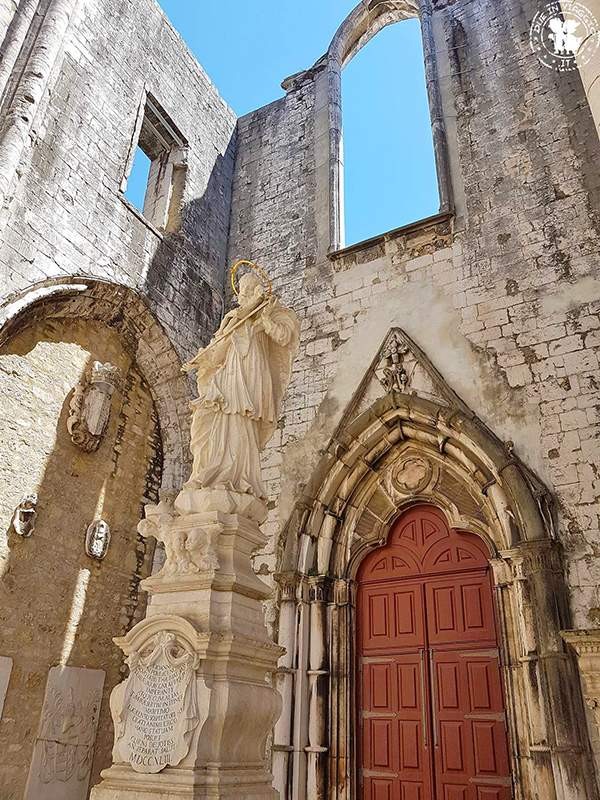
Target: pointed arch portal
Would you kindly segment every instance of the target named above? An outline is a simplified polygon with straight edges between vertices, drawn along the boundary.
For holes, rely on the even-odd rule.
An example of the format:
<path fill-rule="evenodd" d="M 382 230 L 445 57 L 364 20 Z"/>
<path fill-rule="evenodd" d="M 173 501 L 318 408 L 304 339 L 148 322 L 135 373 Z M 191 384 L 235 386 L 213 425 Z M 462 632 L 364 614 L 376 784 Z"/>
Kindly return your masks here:
<path fill-rule="evenodd" d="M 477 737 L 465 741 L 464 758 L 480 764 L 462 775 L 471 794 L 416 793 L 415 797 L 489 798 L 493 800 L 591 800 L 596 797 L 583 707 L 576 667 L 559 634 L 571 626 L 560 547 L 556 539 L 552 501 L 540 480 L 469 409 L 404 332 L 396 328 L 387 335 L 402 341 L 403 360 L 386 370 L 385 343 L 359 387 L 283 531 L 279 580 L 279 643 L 287 649 L 277 674 L 284 710 L 275 728 L 273 769 L 281 800 L 355 800 L 402 797 L 397 782 L 380 792 L 364 787 L 373 770 L 365 764 L 365 751 L 376 752 L 364 727 L 366 708 L 357 667 L 365 656 L 364 626 L 367 586 L 379 568 L 382 579 L 420 585 L 422 625 L 435 627 L 435 586 L 452 641 L 439 641 L 426 677 L 426 727 L 433 738 L 432 675 L 459 670 L 452 645 L 490 651 L 484 659 L 476 657 L 469 668 L 483 670 L 489 683 L 489 712 L 466 709 L 469 686 L 464 672 L 460 716 L 446 721 L 456 727 L 481 724 Z M 402 526 L 425 509 L 438 538 L 430 550 L 417 547 Z M 456 605 L 471 567 L 481 580 L 465 606 Z M 420 660 L 419 650 L 432 649 L 429 627 L 413 645 L 411 665 Z M 424 783 L 445 780 L 433 755 Z M 380 370 L 386 394 L 372 401 L 373 381 Z M 454 614 L 470 620 L 458 631 L 447 622 Z M 376 747 L 378 759 L 387 746 L 381 729 Z M 395 552 L 399 560 L 382 564 L 382 554 Z M 479 624 L 482 638 L 464 641 Z M 409 656 L 389 634 L 397 655 Z M 438 741 L 442 708 L 437 706 Z M 407 632 L 407 613 L 398 630 Z M 495 772 L 480 780 L 495 761 Z"/>

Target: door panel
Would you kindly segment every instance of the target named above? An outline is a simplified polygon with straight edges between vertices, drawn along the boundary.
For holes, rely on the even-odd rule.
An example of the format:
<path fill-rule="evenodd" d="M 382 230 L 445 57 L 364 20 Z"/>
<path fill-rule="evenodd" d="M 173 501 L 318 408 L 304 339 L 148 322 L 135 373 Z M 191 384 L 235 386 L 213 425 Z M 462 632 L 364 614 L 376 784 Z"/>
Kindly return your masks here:
<path fill-rule="evenodd" d="M 362 652 L 384 652 L 407 648 L 418 648 L 423 646 L 425 638 L 425 624 L 423 602 L 423 587 L 421 583 L 416 584 L 409 582 L 389 581 L 375 586 L 366 586 L 361 594 L 359 623 L 361 635 Z"/>
<path fill-rule="evenodd" d="M 488 794 L 501 800 L 510 799 L 509 765 L 498 654 L 487 650 L 457 651 L 432 650 L 432 701 L 433 721 L 438 737 L 438 745 L 435 749 L 435 773 L 439 796 L 444 797 L 451 791 L 467 789 L 467 800 L 475 800 Z"/>
<path fill-rule="evenodd" d="M 363 659 L 361 664 L 362 682 L 361 702 L 362 728 L 362 765 L 363 797 L 374 798 L 390 790 L 392 800 L 429 800 L 431 796 L 431 741 L 428 712 L 429 706 L 427 664 L 422 651 L 382 659 L 372 657 Z"/>
<path fill-rule="evenodd" d="M 427 607 L 427 632 L 430 645 L 458 645 L 462 643 L 473 642 L 483 645 L 487 642 L 495 645 L 496 639 L 493 602 L 488 571 L 477 571 L 464 576 L 451 575 L 440 579 L 433 579 L 425 584 Z"/>

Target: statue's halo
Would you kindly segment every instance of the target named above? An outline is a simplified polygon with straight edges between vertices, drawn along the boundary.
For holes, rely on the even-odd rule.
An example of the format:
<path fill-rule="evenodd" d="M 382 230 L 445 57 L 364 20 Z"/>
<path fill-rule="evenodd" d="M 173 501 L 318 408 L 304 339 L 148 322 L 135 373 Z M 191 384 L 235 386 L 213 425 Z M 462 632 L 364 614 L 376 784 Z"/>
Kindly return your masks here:
<path fill-rule="evenodd" d="M 257 273 L 263 285 L 265 292 L 268 298 L 272 293 L 272 284 L 266 271 L 256 263 L 245 259 L 240 259 L 233 264 L 230 271 L 230 275 L 232 290 L 237 297 L 239 293 L 236 283 L 236 275 L 238 270 L 241 266 L 245 265 Z"/>

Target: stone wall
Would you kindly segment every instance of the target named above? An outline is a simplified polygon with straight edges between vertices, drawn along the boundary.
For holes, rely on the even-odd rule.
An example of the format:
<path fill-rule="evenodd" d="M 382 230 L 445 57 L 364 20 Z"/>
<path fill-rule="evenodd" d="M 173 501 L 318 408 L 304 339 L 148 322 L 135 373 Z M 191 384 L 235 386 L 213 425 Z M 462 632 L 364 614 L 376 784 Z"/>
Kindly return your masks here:
<path fill-rule="evenodd" d="M 546 482 L 557 498 L 560 514 L 559 535 L 566 549 L 574 624 L 584 626 L 598 618 L 597 569 L 594 556 L 598 546 L 598 480 L 594 466 L 598 432 L 598 362 L 600 290 L 597 262 L 600 235 L 598 209 L 600 146 L 578 74 L 559 74 L 541 66 L 529 48 L 529 25 L 536 6 L 507 0 L 500 4 L 434 3 L 430 39 L 425 41 L 425 54 L 434 52 L 447 140 L 455 214 L 319 259 L 330 243 L 315 240 L 319 222 L 313 211 L 322 199 L 313 106 L 317 69 L 295 79 L 285 99 L 240 120 L 229 253 L 249 253 L 269 269 L 281 294 L 302 317 L 302 341 L 278 439 L 272 442 L 265 463 L 272 493 L 272 547 L 257 563 L 276 562 L 277 536 L 314 469 L 317 460 L 391 325 L 403 327 L 470 407 L 501 439 L 514 441 L 516 453 Z M 292 223 L 290 213 L 298 209 L 301 216 Z M 283 208 L 273 201 L 285 197 Z"/>
<path fill-rule="evenodd" d="M 85 274 L 133 287 L 149 299 L 152 309 L 180 352 L 188 355 L 215 327 L 222 310 L 221 295 L 229 212 L 235 117 L 154 1 L 135 3 L 106 0 L 79 3 L 70 0 L 71 18 L 62 46 L 32 126 L 33 147 L 24 150 L 18 171 L 21 176 L 10 194 L 0 250 L 0 283 L 7 296 L 20 291 L 27 285 L 63 274 Z M 144 91 L 151 93 L 189 143 L 181 231 L 167 235 L 150 227 L 125 200 L 120 189 L 126 171 Z"/>
<path fill-rule="evenodd" d="M 138 595 L 139 580 L 150 572 L 153 548 L 135 534 L 143 503 L 157 498 L 162 459 L 156 413 L 148 388 L 116 334 L 100 324 L 69 319 L 39 322 L 19 332 L 0 352 L 0 401 L 3 411 L 0 435 L 2 495 L 0 499 L 0 547 L 2 654 L 14 660 L 0 731 L 0 796 L 5 800 L 22 799 L 41 710 L 48 670 L 55 665 L 102 669 L 107 672 L 91 782 L 97 782 L 100 769 L 109 765 L 112 742 L 112 724 L 108 707 L 108 693 L 123 676 L 122 654 L 112 643 L 113 636 L 124 633 L 143 615 L 145 600 Z M 117 365 L 120 375 L 112 399 L 111 414 L 104 438 L 95 452 L 85 452 L 72 441 L 66 426 L 75 386 L 94 360 Z M 36 527 L 30 538 L 18 537 L 10 523 L 21 497 L 32 492 L 38 495 Z M 100 518 L 110 525 L 111 541 L 105 560 L 98 561 L 85 554 L 84 542 L 87 525 Z"/>
<path fill-rule="evenodd" d="M 25 0 L 0 3 L 0 34 L 19 5 L 2 47 L 0 66 L 0 106 L 4 121 L 0 136 L 0 320 L 7 325 L 1 331 L 0 377 L 2 469 L 0 499 L 2 655 L 14 659 L 0 729 L 0 796 L 5 800 L 22 799 L 38 727 L 49 667 L 56 665 L 106 670 L 106 680 L 90 784 L 98 783 L 100 770 L 110 764 L 113 733 L 108 704 L 109 691 L 125 675 L 122 655 L 111 639 L 126 632 L 144 614 L 145 596 L 138 596 L 138 581 L 150 572 L 153 549 L 135 534 L 143 502 L 156 501 L 164 458 L 166 487 L 180 486 L 188 466 L 187 406 L 191 386 L 180 374 L 181 361 L 208 339 L 221 317 L 235 139 L 236 118 L 156 4 L 123 0 Z M 179 227 L 167 233 L 152 226 L 123 196 L 146 94 L 151 95 L 184 140 L 186 168 Z M 106 436 L 97 452 L 85 453 L 71 441 L 66 426 L 70 399 L 81 374 L 96 359 L 117 364 L 122 374 Z M 109 523 L 113 539 L 106 559 L 98 563 L 84 552 L 85 528 L 100 515 Z M 24 493 L 38 492 L 38 522 L 32 538 L 22 539 L 11 530 L 11 518 Z"/>
<path fill-rule="evenodd" d="M 598 440 L 600 313 L 599 238 L 600 146 L 582 83 L 577 73 L 558 74 L 540 65 L 529 46 L 529 24 L 538 5 L 531 0 L 472 3 L 423 0 L 426 62 L 436 133 L 443 197 L 453 197 L 452 211 L 344 250 L 330 252 L 339 240 L 339 71 L 346 57 L 388 20 L 386 4 L 359 4 L 356 14 L 367 27 L 346 26 L 328 57 L 286 82 L 285 97 L 237 121 L 153 0 L 44 0 L 42 4 L 20 2 L 10 31 L 21 30 L 0 63 L 1 108 L 6 124 L 0 131 L 0 299 L 20 321 L 3 350 L 0 392 L 10 412 L 4 442 L 0 530 L 7 532 L 13 509 L 25 491 L 40 492 L 39 526 L 31 540 L 8 538 L 3 652 L 16 659 L 0 731 L 6 755 L 0 785 L 21 797 L 49 665 L 60 663 L 77 576 L 89 569 L 89 588 L 68 665 L 107 668 L 106 692 L 117 681 L 121 664 L 109 638 L 128 629 L 140 613 L 136 585 L 150 558 L 133 533 L 143 499 L 156 490 L 159 450 L 178 451 L 169 476 L 184 474 L 187 433 L 183 417 L 191 386 L 178 377 L 180 362 L 209 337 L 222 313 L 225 266 L 238 257 L 252 258 L 267 268 L 283 301 L 295 308 L 302 320 L 301 348 L 278 431 L 265 454 L 263 466 L 270 497 L 269 545 L 254 563 L 267 579 L 281 566 L 282 531 L 391 326 L 398 326 L 412 338 L 467 406 L 545 482 L 558 503 L 558 537 L 565 550 L 572 617 L 565 625 L 593 628 L 600 620 Z M 188 144 L 180 229 L 169 233 L 157 230 L 123 198 L 123 191 L 145 94 L 151 94 Z M 65 403 L 90 358 L 118 361 L 128 378 L 118 396 L 106 441 L 95 455 L 80 455 L 65 433 Z M 83 527 L 102 499 L 103 508 L 115 521 L 109 560 L 92 566 L 82 552 Z M 32 286 L 55 292 L 81 292 L 81 306 L 70 300 L 59 318 L 36 317 L 29 306 Z M 92 783 L 109 758 L 110 727 L 104 702 Z M 54 57 L 34 69 L 27 59 L 32 47 L 47 44 Z M 16 4 L 0 1 L 0 32 L 8 26 Z M 410 11 L 409 2 L 393 4 L 399 18 Z M 72 276 L 86 278 L 77 290 Z"/>

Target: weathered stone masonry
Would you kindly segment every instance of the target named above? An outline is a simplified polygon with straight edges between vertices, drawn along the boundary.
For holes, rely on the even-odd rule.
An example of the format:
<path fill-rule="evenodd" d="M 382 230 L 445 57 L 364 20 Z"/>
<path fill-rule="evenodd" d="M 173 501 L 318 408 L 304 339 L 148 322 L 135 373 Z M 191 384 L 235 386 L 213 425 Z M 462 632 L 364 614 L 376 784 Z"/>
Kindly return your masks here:
<path fill-rule="evenodd" d="M 498 592 L 505 597 L 507 669 L 514 676 L 514 762 L 541 799 L 594 797 L 582 703 L 571 654 L 558 629 L 595 630 L 600 618 L 600 490 L 598 474 L 600 302 L 599 142 L 594 119 L 594 66 L 584 78 L 590 104 L 578 73 L 555 73 L 541 66 L 529 46 L 529 25 L 538 3 L 513 0 L 489 2 L 425 0 L 419 3 L 442 199 L 441 215 L 343 250 L 340 82 L 344 63 L 383 26 L 417 13 L 414 2 L 361 3 L 341 26 L 327 54 L 311 68 L 286 80 L 284 97 L 237 120 L 154 3 L 107 0 L 25 0 L 0 3 L 0 25 L 6 30 L 0 66 L 0 154 L 2 309 L 6 349 L 26 335 L 60 348 L 74 342 L 94 356 L 92 334 L 117 338 L 146 390 L 159 424 L 163 490 L 178 490 L 187 469 L 187 402 L 192 393 L 178 366 L 214 331 L 223 310 L 226 265 L 238 257 L 252 258 L 267 268 L 280 295 L 302 318 L 301 348 L 280 425 L 262 464 L 270 495 L 269 544 L 254 560 L 262 575 L 281 575 L 269 618 L 287 649 L 280 678 L 285 710 L 274 739 L 276 783 L 283 797 L 354 797 L 354 765 L 341 740 L 353 733 L 351 690 L 340 691 L 337 678 L 351 672 L 352 564 L 341 556 L 376 545 L 354 519 L 371 506 L 362 494 L 331 493 L 325 515 L 334 529 L 320 528 L 331 457 L 343 462 L 373 422 L 368 415 L 424 414 L 427 436 L 456 435 L 437 406 L 437 423 L 414 401 L 401 397 L 393 414 L 370 370 L 390 329 L 401 328 L 454 392 L 495 455 L 487 466 L 500 485 L 506 462 L 534 472 L 553 509 L 554 526 L 511 505 L 521 523 L 510 542 L 490 520 L 487 534 L 495 549 Z M 152 227 L 121 195 L 144 94 L 154 97 L 188 143 L 181 228 L 167 234 Z M 43 670 L 57 662 L 53 652 L 35 669 L 36 699 L 19 729 L 9 699 L 28 691 L 26 666 L 18 663 L 20 624 L 10 645 L 15 664 L 1 726 L 19 749 L 21 790 L 43 696 Z M 25 464 L 39 461 L 36 437 L 62 423 L 31 411 L 20 458 L 6 458 L 7 513 L 30 487 Z M 598 709 L 593 636 L 576 637 L 588 707 Z M 520 716 L 537 690 L 522 677 L 534 661 L 545 685 L 538 719 Z M 108 762 L 109 729 L 101 719 L 94 775 Z M 131 626 L 131 612 L 115 604 L 116 636 Z M 598 726 L 590 715 L 589 735 L 599 764 Z M 524 546 L 539 523 L 539 557 Z M 67 615 L 72 581 L 55 601 Z M 150 455 L 139 450 L 134 469 L 143 475 Z M 53 401 L 59 410 L 73 388 L 64 384 Z M 556 676 L 569 683 L 569 700 L 556 694 Z M 102 654 L 72 664 L 102 669 Z M 331 561 L 323 556 L 332 536 L 341 555 Z M 49 36 L 40 64 L 27 60 Z M 575 710 L 572 737 L 564 704 Z M 149 563 L 130 572 L 135 586 Z M 460 441 L 469 453 L 482 452 L 468 439 Z M 33 370 L 31 392 L 45 380 Z M 394 440 L 390 464 L 405 445 Z M 58 503 L 69 497 L 70 483 L 65 480 Z M 371 469 L 384 480 L 386 460 Z M 0 774 L 0 788 L 8 784 L 9 768 Z M 578 763 L 576 779 L 565 765 Z"/>
<path fill-rule="evenodd" d="M 276 285 L 303 316 L 301 354 L 286 404 L 279 445 L 265 464 L 273 495 L 273 551 L 256 562 L 280 564 L 284 570 L 294 569 L 294 558 L 280 556 L 306 528 L 306 491 L 318 461 L 390 327 L 398 325 L 418 344 L 466 403 L 550 487 L 558 508 L 558 538 L 564 549 L 571 615 L 558 624 L 582 628 L 595 625 L 598 580 L 595 555 L 598 544 L 598 338 L 598 138 L 577 73 L 559 75 L 541 67 L 529 49 L 528 30 L 535 3 L 421 3 L 421 13 L 429 13 L 431 37 L 425 39 L 426 60 L 433 57 L 446 139 L 453 215 L 336 253 L 335 213 L 325 222 L 321 211 L 335 201 L 336 135 L 333 112 L 326 181 L 319 160 L 324 155 L 316 136 L 320 129 L 315 97 L 329 68 L 329 102 L 334 108 L 338 98 L 334 49 L 312 69 L 288 82 L 287 97 L 242 119 L 235 173 L 229 253 L 248 252 L 276 269 Z M 306 676 L 314 667 L 307 659 L 306 628 L 310 590 L 299 573 L 295 592 L 296 623 L 286 622 L 280 640 L 290 648 L 282 678 L 292 669 L 294 705 L 286 740 L 275 743 L 290 756 L 279 784 L 287 798 L 317 791 L 312 768 L 309 730 Z M 352 767 L 339 763 L 339 743 L 332 732 L 317 744 L 331 750 L 329 773 L 348 771 L 337 788 L 319 789 L 344 798 L 351 785 Z M 308 237 L 302 242 L 290 238 L 293 215 L 272 220 L 272 196 L 283 193 L 288 209 L 307 208 L 302 218 Z M 355 19 L 355 32 L 344 31 L 348 53 L 381 25 L 365 3 Z M 279 171 L 307 176 L 302 185 L 278 182 Z M 287 637 L 296 624 L 301 632 L 298 644 Z M 408 12 L 409 4 L 395 4 L 398 19 Z M 312 138 L 294 141 L 300 129 Z M 334 724 L 325 710 L 324 728 Z M 298 103 L 306 110 L 298 120 Z"/>
<path fill-rule="evenodd" d="M 40 717 L 48 668 L 58 663 L 105 670 L 104 693 L 90 784 L 97 783 L 100 770 L 109 764 L 112 737 L 107 695 L 123 674 L 123 664 L 110 639 L 143 616 L 145 599 L 138 594 L 138 583 L 150 570 L 153 550 L 134 533 L 144 503 L 155 499 L 161 481 L 166 491 L 180 487 L 187 470 L 189 384 L 180 372 L 180 362 L 210 336 L 222 313 L 222 289 L 233 164 L 235 118 L 155 3 L 28 1 L 2 5 L 2 21 L 7 27 L 0 64 L 2 180 L 0 267 L 2 294 L 2 442 L 6 449 L 2 472 L 2 654 L 14 659 L 0 732 L 6 756 L 0 769 L 0 794 L 4 800 L 22 798 Z M 144 94 L 151 93 L 188 142 L 181 228 L 168 235 L 151 227 L 125 200 L 120 190 L 128 165 Z M 107 438 L 96 453 L 83 453 L 70 440 L 66 426 L 69 404 L 81 374 L 95 358 L 120 364 L 124 381 L 114 396 Z M 37 528 L 31 539 L 22 540 L 9 530 L 11 518 L 24 493 L 39 494 Z M 98 516 L 111 526 L 112 540 L 106 560 L 94 563 L 83 551 L 85 529 Z M 81 603 L 81 615 L 70 652 L 62 641 Z"/>

